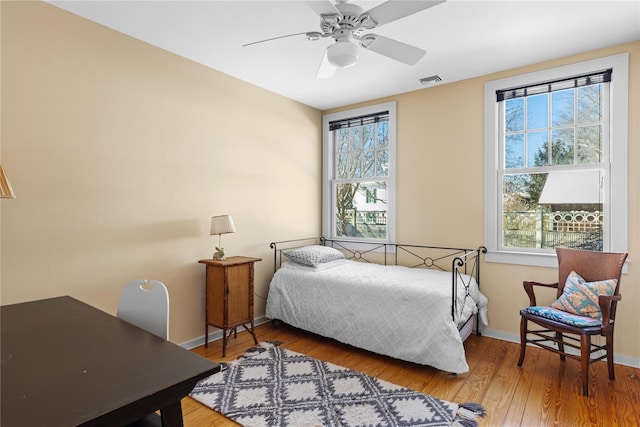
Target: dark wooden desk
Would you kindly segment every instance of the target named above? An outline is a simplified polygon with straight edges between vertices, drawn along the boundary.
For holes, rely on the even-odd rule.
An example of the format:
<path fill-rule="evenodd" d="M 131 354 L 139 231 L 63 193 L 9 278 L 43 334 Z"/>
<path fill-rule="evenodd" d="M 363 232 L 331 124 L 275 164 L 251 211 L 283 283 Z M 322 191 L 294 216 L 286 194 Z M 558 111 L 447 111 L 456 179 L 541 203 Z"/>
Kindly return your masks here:
<path fill-rule="evenodd" d="M 118 426 L 127 424 L 160 409 L 165 426 L 183 426 L 180 400 L 188 394 L 199 380 L 219 371 L 219 365 L 73 298 L 67 296 L 0 307 L 1 338 L 1 407 L 0 424 L 7 427 L 26 426 Z"/>

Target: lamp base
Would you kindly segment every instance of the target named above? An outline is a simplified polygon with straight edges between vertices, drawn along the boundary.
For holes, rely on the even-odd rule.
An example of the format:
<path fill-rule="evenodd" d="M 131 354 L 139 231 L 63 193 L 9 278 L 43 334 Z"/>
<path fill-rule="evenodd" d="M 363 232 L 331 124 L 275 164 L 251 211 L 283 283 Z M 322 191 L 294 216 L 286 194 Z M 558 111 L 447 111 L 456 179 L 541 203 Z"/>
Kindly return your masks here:
<path fill-rule="evenodd" d="M 225 257 L 224 250 L 225 249 L 216 247 L 216 251 L 214 253 L 212 257 L 213 260 L 217 260 L 220 261 L 225 260 Z"/>

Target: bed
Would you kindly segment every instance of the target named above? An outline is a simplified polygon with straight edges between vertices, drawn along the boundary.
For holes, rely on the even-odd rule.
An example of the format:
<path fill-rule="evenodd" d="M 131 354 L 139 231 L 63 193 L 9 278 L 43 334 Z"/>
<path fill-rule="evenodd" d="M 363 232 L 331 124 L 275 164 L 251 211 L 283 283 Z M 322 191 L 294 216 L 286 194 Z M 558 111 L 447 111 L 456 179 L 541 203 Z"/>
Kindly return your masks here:
<path fill-rule="evenodd" d="M 367 244 L 325 239 L 300 239 L 270 243 L 274 256 L 274 274 L 267 297 L 266 316 L 274 320 L 380 354 L 454 373 L 463 373 L 468 371 L 463 343 L 475 327 L 476 334 L 487 325 L 487 298 L 479 291 L 481 254 L 486 253 L 486 248 L 469 249 L 397 244 Z"/>

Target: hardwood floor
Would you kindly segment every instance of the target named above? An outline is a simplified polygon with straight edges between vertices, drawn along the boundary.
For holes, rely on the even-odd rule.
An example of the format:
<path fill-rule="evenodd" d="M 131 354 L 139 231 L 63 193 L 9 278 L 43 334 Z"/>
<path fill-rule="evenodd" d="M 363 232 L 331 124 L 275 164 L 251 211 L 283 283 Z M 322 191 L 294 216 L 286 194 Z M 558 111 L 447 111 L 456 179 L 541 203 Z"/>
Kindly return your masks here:
<path fill-rule="evenodd" d="M 266 323 L 255 328 L 259 341 L 279 340 L 288 349 L 352 369 L 446 400 L 458 403 L 477 402 L 486 408 L 488 416 L 480 421 L 480 426 L 640 426 L 640 369 L 616 364 L 616 381 L 609 381 L 605 362 L 599 362 L 591 367 L 590 397 L 582 397 L 578 361 L 571 360 L 562 363 L 554 353 L 534 348 L 528 348 L 523 368 L 518 368 L 519 345 L 486 337 L 470 336 L 465 345 L 470 372 L 459 375 L 450 374 L 429 367 L 400 361 L 361 350 L 284 325 Z M 182 401 L 185 427 L 232 426 L 238 425 L 188 397 Z M 221 358 L 221 340 L 210 343 L 208 349 L 197 347 L 194 352 L 218 362 L 234 360 L 253 344 L 251 336 L 243 330 L 236 339 L 230 338 L 227 347 L 227 357 Z"/>

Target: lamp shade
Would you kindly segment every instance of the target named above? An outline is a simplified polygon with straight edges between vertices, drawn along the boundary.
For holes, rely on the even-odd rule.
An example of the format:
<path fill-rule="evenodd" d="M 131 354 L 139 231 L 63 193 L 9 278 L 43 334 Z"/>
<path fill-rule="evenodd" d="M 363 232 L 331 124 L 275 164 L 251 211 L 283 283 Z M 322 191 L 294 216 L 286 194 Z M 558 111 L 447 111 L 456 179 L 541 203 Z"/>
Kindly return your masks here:
<path fill-rule="evenodd" d="M 0 164 L 0 198 L 15 198 L 15 195 L 4 170 Z"/>
<path fill-rule="evenodd" d="M 327 48 L 327 59 L 329 63 L 337 67 L 344 68 L 355 64 L 358 59 L 358 46 L 348 40 L 339 40 Z"/>
<path fill-rule="evenodd" d="M 211 235 L 218 235 L 230 233 L 234 233 L 236 231 L 234 223 L 232 217 L 229 215 L 220 215 L 218 216 L 213 216 L 211 219 Z"/>

